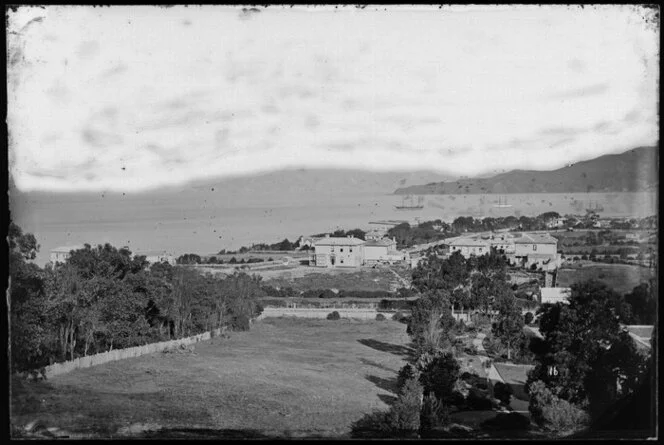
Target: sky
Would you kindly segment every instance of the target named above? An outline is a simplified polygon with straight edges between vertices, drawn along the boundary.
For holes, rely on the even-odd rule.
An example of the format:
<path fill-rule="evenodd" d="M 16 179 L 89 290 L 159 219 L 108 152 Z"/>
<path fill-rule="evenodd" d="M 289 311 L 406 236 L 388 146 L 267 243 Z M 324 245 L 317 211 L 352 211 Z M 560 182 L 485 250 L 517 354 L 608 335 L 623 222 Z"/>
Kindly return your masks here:
<path fill-rule="evenodd" d="M 551 170 L 575 162 L 658 142 L 659 24 L 650 10 L 630 6 L 612 5 L 592 7 L 553 6 L 343 7 L 268 7 L 252 12 L 229 6 L 143 7 L 127 6 L 98 7 L 80 6 L 22 7 L 8 13 L 8 112 L 10 176 L 21 191 L 87 191 L 106 190 L 136 192 L 208 178 L 243 175 L 290 167 L 358 168 L 382 171 L 430 170 L 469 176 L 518 169 Z"/>

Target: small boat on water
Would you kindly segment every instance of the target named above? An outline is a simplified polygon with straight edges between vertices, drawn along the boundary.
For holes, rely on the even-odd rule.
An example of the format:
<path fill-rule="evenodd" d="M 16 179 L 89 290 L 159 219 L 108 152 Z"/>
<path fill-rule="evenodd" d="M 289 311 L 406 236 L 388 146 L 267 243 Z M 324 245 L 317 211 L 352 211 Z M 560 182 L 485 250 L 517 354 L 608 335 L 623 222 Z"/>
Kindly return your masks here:
<path fill-rule="evenodd" d="M 413 196 L 407 195 L 402 198 L 402 205 L 398 206 L 393 206 L 398 210 L 419 210 L 424 208 L 423 203 L 424 199 L 421 195 L 418 198 L 417 204 L 415 204 Z M 410 202 L 407 205 L 406 201 Z"/>
<path fill-rule="evenodd" d="M 497 204 L 494 204 L 494 207 L 503 208 L 507 208 L 512 207 L 512 205 L 507 203 L 506 197 L 502 197 L 504 198 L 504 203 L 500 196 L 499 195 L 499 200 Z"/>

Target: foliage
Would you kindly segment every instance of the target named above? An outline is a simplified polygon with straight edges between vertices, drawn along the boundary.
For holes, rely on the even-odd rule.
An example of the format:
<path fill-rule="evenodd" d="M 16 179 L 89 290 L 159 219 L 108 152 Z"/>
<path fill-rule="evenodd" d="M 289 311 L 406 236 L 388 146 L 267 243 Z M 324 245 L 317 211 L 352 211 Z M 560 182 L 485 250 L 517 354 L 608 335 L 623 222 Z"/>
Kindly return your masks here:
<path fill-rule="evenodd" d="M 630 311 L 632 316 L 630 322 L 641 325 L 651 325 L 655 324 L 657 313 L 657 296 L 655 292 L 654 279 L 647 283 L 643 283 L 638 285 L 629 293 L 625 297 L 626 303 L 630 305 Z"/>
<path fill-rule="evenodd" d="M 484 411 L 493 409 L 493 405 L 486 392 L 474 387 L 469 389 L 469 393 L 466 399 L 466 404 L 469 410 L 473 410 L 480 411 Z"/>
<path fill-rule="evenodd" d="M 25 235 L 16 227 L 10 231 L 10 275 L 11 279 L 10 294 L 12 371 L 33 369 L 59 360 L 69 360 L 94 353 L 196 334 L 226 325 L 236 329 L 248 329 L 250 319 L 261 313 L 262 309 L 256 300 L 264 295 L 260 285 L 260 278 L 237 273 L 224 278 L 200 274 L 194 270 L 164 263 L 148 266 L 144 256 L 133 256 L 127 248 L 118 249 L 108 244 L 93 247 L 89 245 L 72 252 L 69 260 L 42 269 L 27 261 L 38 247 L 32 235 L 17 240 Z"/>
<path fill-rule="evenodd" d="M 451 314 L 451 306 L 448 295 L 443 291 L 430 291 L 425 294 L 416 301 L 408 324 L 407 332 L 413 340 L 419 352 L 434 352 L 440 349 L 446 349 L 451 347 L 452 343 L 455 321 Z"/>
<path fill-rule="evenodd" d="M 637 352 L 628 334 L 622 331 L 619 324 L 619 310 L 614 305 L 621 303 L 614 292 L 601 282 L 593 280 L 572 285 L 570 305 L 558 304 L 545 304 L 540 310 L 540 331 L 545 339 L 537 348 L 536 365 L 529 375 L 528 386 L 540 380 L 554 396 L 589 410 L 593 417 L 619 398 L 633 392 L 640 382 L 645 362 Z"/>
<path fill-rule="evenodd" d="M 417 437 L 417 433 L 420 427 L 420 416 L 422 404 L 422 388 L 416 379 L 412 378 L 406 381 L 397 398 L 388 411 L 376 411 L 363 417 L 351 425 L 351 436 L 355 438 L 394 438 Z"/>
<path fill-rule="evenodd" d="M 433 393 L 437 397 L 442 400 L 449 400 L 454 390 L 456 382 L 459 376 L 460 366 L 452 353 L 438 353 L 436 354 L 423 354 L 416 364 L 416 368 L 419 373 L 419 380 L 423 385 L 425 394 Z"/>
<path fill-rule="evenodd" d="M 200 256 L 196 254 L 190 253 L 186 254 L 184 254 L 177 258 L 176 261 L 177 264 L 201 264 L 202 260 Z"/>
<path fill-rule="evenodd" d="M 498 381 L 494 386 L 494 394 L 496 398 L 500 401 L 502 405 L 506 406 L 509 405 L 512 394 L 512 387 L 502 382 Z"/>
<path fill-rule="evenodd" d="M 385 321 L 386 319 L 386 318 L 382 313 L 381 315 L 380 313 L 376 315 L 376 320 L 379 321 Z"/>
<path fill-rule="evenodd" d="M 534 316 L 532 312 L 527 312 L 524 317 L 524 322 L 526 325 L 530 325 L 533 321 L 534 320 Z"/>
<path fill-rule="evenodd" d="M 549 390 L 544 382 L 540 381 L 535 381 L 529 387 L 530 401 L 529 410 L 531 413 L 533 421 L 547 429 L 561 433 L 570 433 L 579 430 L 587 425 L 589 418 L 586 412 L 571 403 L 556 396 Z"/>
<path fill-rule="evenodd" d="M 424 395 L 420 417 L 420 433 L 422 437 L 427 437 L 428 433 L 436 429 L 446 427 L 450 424 L 450 414 L 449 407 L 441 400 L 433 394 Z"/>
<path fill-rule="evenodd" d="M 339 313 L 338 311 L 334 311 L 330 313 L 329 313 L 326 318 L 329 320 L 338 320 L 341 318 Z"/>
<path fill-rule="evenodd" d="M 514 344 L 522 333 L 524 320 L 513 296 L 506 292 L 498 297 L 498 315 L 492 329 L 493 334 L 503 342 L 507 348 L 507 359 L 511 360 L 511 349 Z"/>
<path fill-rule="evenodd" d="M 404 387 L 407 381 L 413 378 L 418 377 L 416 371 L 411 364 L 405 364 L 399 371 L 397 377 L 397 385 L 398 391 L 401 391 Z"/>

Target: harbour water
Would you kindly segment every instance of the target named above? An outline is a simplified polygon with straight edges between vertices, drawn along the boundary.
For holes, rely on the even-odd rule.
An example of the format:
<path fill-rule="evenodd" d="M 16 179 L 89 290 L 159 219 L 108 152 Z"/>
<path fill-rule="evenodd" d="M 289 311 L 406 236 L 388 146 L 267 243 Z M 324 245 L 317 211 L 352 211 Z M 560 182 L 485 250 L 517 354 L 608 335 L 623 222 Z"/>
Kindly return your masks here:
<path fill-rule="evenodd" d="M 584 214 L 587 207 L 604 207 L 600 215 L 641 217 L 657 214 L 657 194 L 649 192 L 627 193 L 530 194 L 501 195 L 500 204 L 498 195 L 424 195 L 424 208 L 416 210 L 396 210 L 403 198 L 391 194 L 332 192 L 293 190 L 286 194 L 279 194 L 272 191 L 241 196 L 191 190 L 154 194 L 23 195 L 10 203 L 11 217 L 26 231 L 34 233 L 41 247 L 36 263 L 43 265 L 48 261 L 50 248 L 81 243 L 100 244 L 108 242 L 117 247 L 128 246 L 133 252 L 165 250 L 177 255 L 190 252 L 204 254 L 261 242 L 274 243 L 285 238 L 294 241 L 298 236 L 332 231 L 336 229 L 371 228 L 370 221 L 391 220 L 424 221 L 438 219 L 450 222 L 458 216 L 489 217 L 510 216 L 534 216 L 551 210 L 563 214 Z"/>

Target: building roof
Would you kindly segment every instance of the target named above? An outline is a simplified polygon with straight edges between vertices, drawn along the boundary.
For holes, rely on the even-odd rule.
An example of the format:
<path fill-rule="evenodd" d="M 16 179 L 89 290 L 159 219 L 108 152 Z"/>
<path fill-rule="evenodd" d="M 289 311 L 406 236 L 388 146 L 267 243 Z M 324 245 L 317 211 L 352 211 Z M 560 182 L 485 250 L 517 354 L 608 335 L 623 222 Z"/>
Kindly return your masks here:
<path fill-rule="evenodd" d="M 640 338 L 646 339 L 649 341 L 652 336 L 652 333 L 655 327 L 651 325 L 625 325 L 624 328 L 629 332 Z"/>
<path fill-rule="evenodd" d="M 83 249 L 86 247 L 83 245 L 75 245 L 71 246 L 63 246 L 57 247 L 51 250 L 50 252 L 55 253 L 69 253 L 70 251 L 75 250 Z"/>
<path fill-rule="evenodd" d="M 505 383 L 512 384 L 525 384 L 527 380 L 529 371 L 534 368 L 534 365 L 515 364 L 503 363 L 496 363 L 493 365 Z"/>
<path fill-rule="evenodd" d="M 365 241 L 351 236 L 352 237 L 327 237 L 319 239 L 315 241 L 314 246 L 318 245 L 323 246 L 323 245 L 340 246 L 354 246 L 361 245 L 365 244 Z"/>
<path fill-rule="evenodd" d="M 144 256 L 148 257 L 153 256 L 172 256 L 174 255 L 170 253 L 165 251 L 143 251 L 139 252 L 133 252 L 134 256 Z"/>
<path fill-rule="evenodd" d="M 540 289 L 541 293 L 542 301 L 547 300 L 556 300 L 569 299 L 572 289 L 568 288 L 542 287 Z"/>
<path fill-rule="evenodd" d="M 522 233 L 520 237 L 514 238 L 514 243 L 521 244 L 557 244 L 558 240 L 547 233 Z"/>
<path fill-rule="evenodd" d="M 455 239 L 447 244 L 457 247 L 464 246 L 478 246 L 487 247 L 491 245 L 490 240 L 486 240 L 467 237 L 468 238 L 461 238 Z"/>
<path fill-rule="evenodd" d="M 387 246 L 387 247 L 395 245 L 397 243 L 393 240 L 389 239 L 381 239 L 377 240 L 369 240 L 365 242 L 365 246 Z"/>

